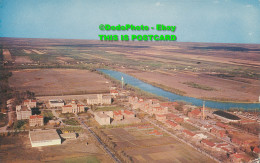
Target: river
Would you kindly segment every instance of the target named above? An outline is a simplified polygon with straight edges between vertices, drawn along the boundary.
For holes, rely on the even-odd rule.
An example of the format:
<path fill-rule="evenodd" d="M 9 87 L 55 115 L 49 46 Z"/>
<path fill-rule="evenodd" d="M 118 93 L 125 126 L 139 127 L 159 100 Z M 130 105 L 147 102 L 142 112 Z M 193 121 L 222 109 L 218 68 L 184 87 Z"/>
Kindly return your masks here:
<path fill-rule="evenodd" d="M 202 106 L 203 102 L 204 100 L 205 102 L 205 106 L 208 107 L 213 108 L 226 110 L 227 109 L 234 108 L 253 109 L 260 109 L 260 103 L 242 103 L 224 102 L 220 102 L 205 100 L 184 96 L 179 95 L 169 92 L 157 87 L 153 86 L 150 84 L 144 82 L 134 77 L 118 71 L 116 71 L 105 69 L 98 69 L 98 71 L 102 72 L 105 74 L 109 75 L 109 76 L 118 80 L 121 80 L 122 75 L 124 79 L 124 83 L 134 86 L 141 89 L 142 90 L 156 95 L 164 97 L 169 99 L 169 101 L 184 101 L 192 104 L 198 106 Z"/>

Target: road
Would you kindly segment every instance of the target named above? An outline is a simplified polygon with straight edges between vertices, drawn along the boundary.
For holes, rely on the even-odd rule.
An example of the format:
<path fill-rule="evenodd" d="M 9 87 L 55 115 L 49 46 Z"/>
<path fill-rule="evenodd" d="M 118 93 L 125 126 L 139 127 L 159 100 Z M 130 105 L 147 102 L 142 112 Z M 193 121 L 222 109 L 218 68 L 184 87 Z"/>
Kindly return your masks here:
<path fill-rule="evenodd" d="M 85 122 L 78 117 L 78 118 L 81 122 L 84 127 L 93 135 L 93 138 L 94 136 L 99 143 L 104 149 L 107 153 L 109 155 L 110 155 L 113 160 L 118 163 L 122 163 L 121 162 L 110 150 L 102 141 L 89 127 L 85 124 Z"/>

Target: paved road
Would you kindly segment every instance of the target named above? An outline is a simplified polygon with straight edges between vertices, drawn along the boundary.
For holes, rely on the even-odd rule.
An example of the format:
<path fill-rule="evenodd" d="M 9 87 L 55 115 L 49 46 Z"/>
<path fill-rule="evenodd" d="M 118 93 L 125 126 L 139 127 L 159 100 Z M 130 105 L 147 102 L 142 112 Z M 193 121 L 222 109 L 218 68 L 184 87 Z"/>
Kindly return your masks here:
<path fill-rule="evenodd" d="M 84 127 L 93 135 L 104 149 L 111 157 L 115 162 L 120 163 L 122 162 L 110 151 L 110 150 L 101 140 L 88 126 L 84 123 L 84 121 L 79 118 L 79 119 Z"/>

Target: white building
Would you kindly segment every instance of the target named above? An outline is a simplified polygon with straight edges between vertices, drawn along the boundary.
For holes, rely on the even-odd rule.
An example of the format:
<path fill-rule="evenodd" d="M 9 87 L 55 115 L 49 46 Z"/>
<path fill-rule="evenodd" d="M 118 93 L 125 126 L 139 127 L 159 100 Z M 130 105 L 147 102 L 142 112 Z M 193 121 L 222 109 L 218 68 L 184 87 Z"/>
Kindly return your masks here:
<path fill-rule="evenodd" d="M 20 120 L 29 119 L 32 114 L 30 107 L 26 105 L 26 106 L 21 105 L 17 105 L 16 108 L 17 120 Z"/>
<path fill-rule="evenodd" d="M 50 108 L 55 107 L 63 107 L 64 105 L 64 101 L 61 99 L 52 99 L 50 100 L 49 101 L 49 106 Z"/>
<path fill-rule="evenodd" d="M 110 95 L 105 95 L 107 96 L 100 94 L 96 94 L 98 95 L 91 95 L 87 97 L 87 104 L 90 105 L 97 105 L 102 104 L 100 105 L 105 104 L 111 104 L 112 100 Z"/>
<path fill-rule="evenodd" d="M 95 120 L 101 125 L 110 125 L 111 121 L 111 119 L 108 115 L 103 112 L 96 112 L 95 114 L 94 112 Z"/>
<path fill-rule="evenodd" d="M 58 134 L 55 129 L 50 129 L 52 130 L 39 130 L 29 131 L 29 136 L 32 147 L 48 146 L 53 145 L 57 145 L 61 144 L 61 140 L 59 135 Z"/>

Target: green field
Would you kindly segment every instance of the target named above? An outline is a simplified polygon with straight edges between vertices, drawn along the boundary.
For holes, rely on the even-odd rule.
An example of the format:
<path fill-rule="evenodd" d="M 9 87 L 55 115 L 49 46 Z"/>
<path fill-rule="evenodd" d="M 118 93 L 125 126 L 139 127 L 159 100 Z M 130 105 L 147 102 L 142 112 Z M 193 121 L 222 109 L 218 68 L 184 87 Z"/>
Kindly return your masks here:
<path fill-rule="evenodd" d="M 62 161 L 64 163 L 73 163 L 77 162 L 92 163 L 100 163 L 100 161 L 97 157 L 93 156 L 87 156 L 85 157 L 81 157 L 71 158 L 67 158 Z"/>

